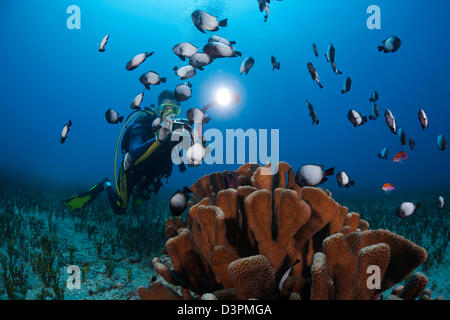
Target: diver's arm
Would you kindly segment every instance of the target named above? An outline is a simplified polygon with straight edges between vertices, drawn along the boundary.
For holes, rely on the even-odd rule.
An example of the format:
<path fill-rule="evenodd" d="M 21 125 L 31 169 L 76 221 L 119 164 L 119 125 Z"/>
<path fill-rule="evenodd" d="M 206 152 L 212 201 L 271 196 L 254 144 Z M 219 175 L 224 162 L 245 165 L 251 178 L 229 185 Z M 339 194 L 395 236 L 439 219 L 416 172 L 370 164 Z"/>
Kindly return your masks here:
<path fill-rule="evenodd" d="M 138 165 L 150 157 L 164 142 L 168 140 L 172 132 L 172 128 L 173 122 L 172 117 L 167 116 L 158 127 L 158 130 L 156 136 L 137 147 L 129 151 L 125 157 L 124 164 L 124 168 L 127 172 L 131 167 Z"/>

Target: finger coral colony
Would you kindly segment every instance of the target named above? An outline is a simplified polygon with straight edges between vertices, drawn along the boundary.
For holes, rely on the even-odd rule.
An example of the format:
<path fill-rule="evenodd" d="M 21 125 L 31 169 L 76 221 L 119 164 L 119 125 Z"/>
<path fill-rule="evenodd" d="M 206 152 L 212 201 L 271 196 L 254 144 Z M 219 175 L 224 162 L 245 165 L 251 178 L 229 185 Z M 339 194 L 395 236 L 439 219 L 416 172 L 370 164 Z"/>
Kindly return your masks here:
<path fill-rule="evenodd" d="M 333 200 L 331 193 L 320 188 L 300 187 L 296 184 L 294 171 L 287 163 L 281 162 L 275 175 L 266 174 L 272 168 L 248 164 L 244 165 L 236 172 L 216 173 L 204 176 L 190 187 L 193 193 L 190 210 L 185 221 L 178 217 L 166 220 L 165 232 L 168 239 L 163 250 L 171 259 L 153 258 L 153 268 L 168 283 L 154 282 L 147 288 L 141 286 L 138 290 L 141 299 L 275 299 L 310 300 L 381 299 L 383 292 L 387 292 L 387 299 L 431 299 L 431 293 L 425 289 L 428 279 L 421 272 L 406 278 L 428 258 L 425 249 L 406 239 L 387 230 L 369 230 L 369 223 Z M 372 288 L 366 284 L 371 274 L 367 272 L 369 266 L 376 266 L 380 269 L 381 281 L 380 288 Z M 390 293 L 386 291 L 407 278 L 405 286 L 398 286 Z M 292 270 L 286 274 L 293 264 Z"/>

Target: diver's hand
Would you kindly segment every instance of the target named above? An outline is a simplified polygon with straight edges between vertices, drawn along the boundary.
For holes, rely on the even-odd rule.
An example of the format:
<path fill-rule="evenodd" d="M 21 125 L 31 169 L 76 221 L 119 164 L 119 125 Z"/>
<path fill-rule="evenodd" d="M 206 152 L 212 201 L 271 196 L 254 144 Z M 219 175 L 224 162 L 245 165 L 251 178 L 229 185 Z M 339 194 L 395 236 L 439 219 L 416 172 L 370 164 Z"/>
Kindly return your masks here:
<path fill-rule="evenodd" d="M 168 116 L 164 118 L 160 125 L 161 125 L 160 129 L 158 130 L 158 134 L 157 138 L 159 142 L 163 142 L 167 140 L 170 136 L 172 134 L 173 118 L 169 116 Z"/>

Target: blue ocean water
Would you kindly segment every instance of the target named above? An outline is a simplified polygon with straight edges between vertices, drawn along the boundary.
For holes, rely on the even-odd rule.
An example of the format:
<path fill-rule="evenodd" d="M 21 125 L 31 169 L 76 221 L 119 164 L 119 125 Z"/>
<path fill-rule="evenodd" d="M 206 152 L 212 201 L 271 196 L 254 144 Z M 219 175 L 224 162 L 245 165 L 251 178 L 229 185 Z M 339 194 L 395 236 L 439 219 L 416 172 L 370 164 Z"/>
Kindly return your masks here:
<path fill-rule="evenodd" d="M 169 78 L 167 82 L 146 92 L 143 105 L 155 104 L 158 93 L 182 83 L 171 69 L 184 64 L 170 51 L 175 44 L 186 40 L 202 48 L 212 33 L 201 34 L 193 25 L 189 15 L 196 9 L 204 9 L 222 19 L 228 18 L 228 26 L 215 33 L 237 42 L 236 48 L 257 61 L 248 76 L 239 76 L 240 58 L 220 59 L 208 66 L 193 79 L 193 97 L 182 105 L 182 115 L 190 107 L 206 105 L 214 96 L 216 88 L 226 86 L 239 92 L 242 102 L 226 110 L 210 110 L 212 120 L 206 128 L 229 129 L 280 129 L 280 160 L 288 162 L 296 169 L 309 162 L 346 171 L 357 183 L 350 192 L 380 193 L 382 183 L 391 182 L 400 190 L 441 190 L 449 186 L 449 152 L 436 149 L 436 137 L 441 133 L 449 137 L 449 52 L 447 15 L 450 5 L 448 1 L 331 1 L 273 1 L 268 22 L 264 23 L 256 1 L 147 0 L 119 1 L 60 0 L 28 1 L 1 1 L 0 18 L 1 121 L 2 153 L 0 168 L 65 183 L 92 184 L 106 177 L 113 178 L 114 150 L 120 127 L 107 124 L 103 115 L 106 109 L 113 108 L 127 116 L 132 98 L 143 89 L 137 78 L 145 71 L 154 70 Z M 169 181 L 169 188 L 189 185 L 202 174 L 225 169 L 236 169 L 239 165 L 198 166 L 181 175 L 176 170 Z M 348 109 L 355 109 L 366 115 L 370 114 L 369 96 L 376 89 L 379 93 L 380 118 L 355 129 L 347 119 Z M 386 107 L 391 109 L 400 125 L 416 142 L 416 151 L 400 145 L 399 138 L 390 132 L 382 116 Z M 398 35 L 402 41 L 400 51 L 390 54 L 378 53 L 377 46 L 390 35 Z M 369 30 L 366 25 L 368 6 L 373 4 L 381 7 L 381 30 Z M 155 51 L 154 55 L 134 72 L 125 71 L 125 64 L 133 56 L 144 51 Z M 75 4 L 81 9 L 81 30 L 68 30 L 66 8 Z M 336 47 L 336 62 L 343 75 L 334 75 L 324 56 L 330 42 Z M 315 64 L 324 87 L 322 91 L 311 79 L 306 67 L 308 61 Z M 70 118 L 73 126 L 66 143 L 62 146 L 58 141 L 61 128 Z M 426 111 L 430 120 L 430 128 L 422 131 L 416 114 L 421 107 Z M 314 106 L 320 120 L 319 126 L 312 126 L 305 100 L 309 99 Z M 409 153 L 409 161 L 401 164 L 392 163 L 392 156 L 402 149 Z M 339 92 L 347 75 L 353 79 L 351 92 L 343 95 Z M 111 35 L 105 53 L 98 53 L 98 44 L 106 33 Z M 281 62 L 281 70 L 273 72 L 269 61 L 272 54 Z M 390 149 L 389 161 L 379 160 L 377 155 L 384 146 Z M 334 177 L 324 187 L 333 190 L 338 188 Z M 312 43 L 318 45 L 319 57 L 313 56 Z"/>

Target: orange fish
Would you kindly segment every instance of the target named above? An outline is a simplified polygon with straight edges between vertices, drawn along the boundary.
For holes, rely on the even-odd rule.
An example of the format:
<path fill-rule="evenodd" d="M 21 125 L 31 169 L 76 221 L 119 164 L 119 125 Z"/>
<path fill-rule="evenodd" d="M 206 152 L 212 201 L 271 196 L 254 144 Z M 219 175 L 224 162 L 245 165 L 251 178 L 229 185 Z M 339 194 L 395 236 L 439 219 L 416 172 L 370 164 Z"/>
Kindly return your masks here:
<path fill-rule="evenodd" d="M 402 162 L 408 160 L 408 155 L 405 151 L 401 151 L 399 152 L 394 156 L 393 161 L 394 162 L 399 163 L 397 162 Z"/>
<path fill-rule="evenodd" d="M 386 192 L 390 192 L 395 190 L 395 186 L 394 186 L 390 183 L 385 183 L 382 187 L 382 189 Z"/>

